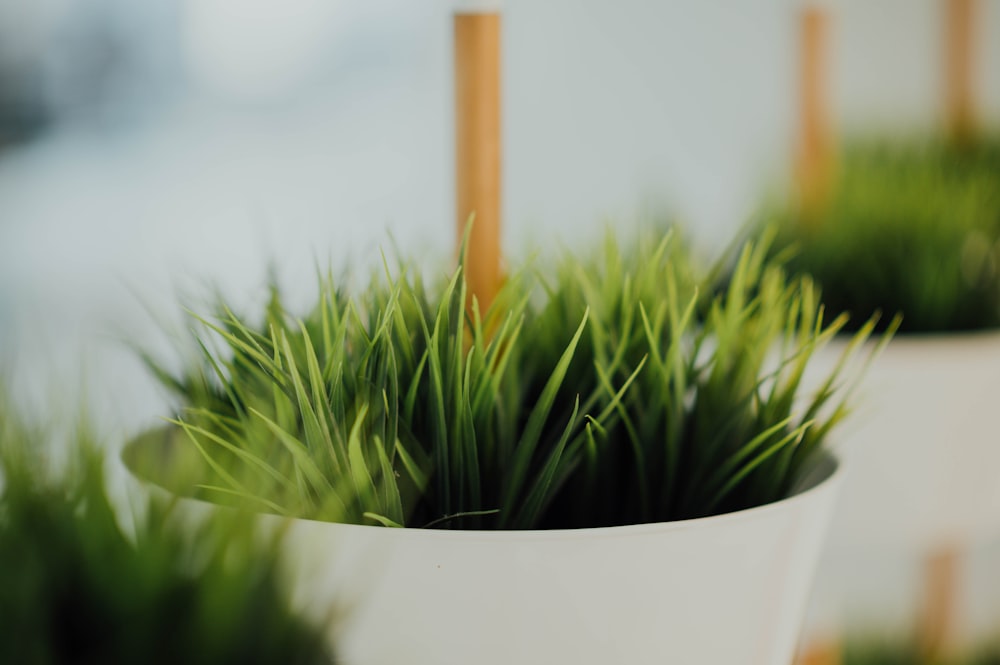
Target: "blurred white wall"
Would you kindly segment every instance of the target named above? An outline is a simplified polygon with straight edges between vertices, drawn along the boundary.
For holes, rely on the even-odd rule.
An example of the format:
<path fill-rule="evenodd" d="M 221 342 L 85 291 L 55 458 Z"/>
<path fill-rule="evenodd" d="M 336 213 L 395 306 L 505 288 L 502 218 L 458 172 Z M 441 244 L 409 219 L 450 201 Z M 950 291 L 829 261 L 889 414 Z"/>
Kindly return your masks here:
<path fill-rule="evenodd" d="M 202 292 L 215 283 L 238 300 L 258 297 L 271 262 L 301 302 L 308 301 L 314 262 L 371 264 L 391 233 L 405 250 L 447 263 L 453 251 L 451 2 L 321 0 L 157 0 L 139 5 L 121 0 L 103 0 L 85 6 L 60 0 L 38 0 L 27 8 L 16 0 L 0 0 L 0 42 L 16 63 L 38 63 L 54 119 L 44 138 L 0 151 L 0 352 L 21 357 L 21 364 L 76 362 L 79 344 L 117 335 L 152 337 L 156 328 L 139 303 L 142 298 L 157 312 L 175 312 L 176 292 Z M 722 245 L 751 214 L 763 190 L 785 180 L 795 130 L 796 20 L 800 3 L 790 0 L 691 2 L 649 0 L 510 0 L 504 5 L 505 235 L 508 252 L 515 256 L 532 243 L 583 243 L 610 221 L 634 225 L 641 214 L 675 213 L 707 245 Z M 837 124 L 844 131 L 871 126 L 895 130 L 932 127 L 939 115 L 941 34 L 940 0 L 827 0 L 832 16 L 831 90 Z M 1000 3 L 983 1 L 980 22 L 979 82 L 984 114 L 1000 123 Z M 150 395 L 133 420 L 143 420 L 163 407 Z"/>
<path fill-rule="evenodd" d="M 0 0 L 0 40 L 13 63 L 38 63 L 54 121 L 44 138 L 0 151 L 0 349 L 26 363 L 77 360 L 79 343 L 122 334 L 152 337 L 155 327 L 140 305 L 140 297 L 158 312 L 175 312 L 176 291 L 196 293 L 212 282 L 239 300 L 258 297 L 271 261 L 299 301 L 308 301 L 314 262 L 371 264 L 390 232 L 407 251 L 448 262 L 453 250 L 451 2 L 327 0 L 158 0 L 140 5 L 121 0 L 88 3 Z M 651 0 L 510 0 L 504 4 L 505 235 L 508 252 L 515 256 L 532 243 L 583 243 L 610 221 L 631 225 L 643 214 L 675 213 L 707 245 L 722 245 L 751 214 L 763 190 L 785 180 L 795 130 L 796 18 L 801 3 L 790 0 L 690 2 Z M 840 129 L 932 127 L 940 112 L 940 0 L 828 0 L 832 22 L 831 93 Z M 979 81 L 985 115 L 1000 122 L 1000 2 L 982 2 Z M 162 409 L 149 395 L 138 421 Z"/>

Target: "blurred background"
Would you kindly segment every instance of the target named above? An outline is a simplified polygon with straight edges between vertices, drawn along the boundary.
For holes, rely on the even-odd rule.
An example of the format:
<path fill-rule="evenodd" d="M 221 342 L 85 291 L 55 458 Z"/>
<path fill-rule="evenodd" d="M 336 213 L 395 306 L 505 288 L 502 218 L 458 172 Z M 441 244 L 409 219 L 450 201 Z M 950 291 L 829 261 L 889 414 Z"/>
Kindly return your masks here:
<path fill-rule="evenodd" d="M 454 251 L 454 199 L 451 2 L 399 0 L 89 0 L 0 0 L 0 356 L 23 400 L 44 411 L 52 377 L 61 377 L 68 398 L 82 390 L 110 428 L 124 437 L 163 414 L 163 398 L 125 344 L 165 349 L 171 342 L 157 320 L 182 326 L 177 301 L 218 287 L 234 300 L 259 298 L 272 266 L 295 300 L 308 301 L 315 264 L 369 265 L 391 236 L 408 251 L 448 260 Z M 616 0 L 513 0 L 503 3 L 504 245 L 512 257 L 539 243 L 577 243 L 600 232 L 609 221 L 632 225 L 644 216 L 674 214 L 706 248 L 723 246 L 747 222 L 765 192 L 788 180 L 796 123 L 796 23 L 799 4 L 790 0 Z M 830 83 L 836 129 L 906 133 L 932 128 L 941 117 L 941 3 L 934 0 L 841 0 L 826 3 L 833 11 Z M 867 552 L 862 560 L 832 553 L 819 581 L 858 605 L 849 615 L 861 629 L 903 629 L 918 592 L 919 561 Z M 962 582 L 962 627 L 974 639 L 1000 636 L 1000 541 L 991 539 L 970 553 Z M 979 63 L 1000 63 L 1000 2 L 983 2 L 976 26 Z M 980 66 L 977 83 L 982 117 L 1000 121 L 1000 68 Z M 819 600 L 814 621 L 827 622 Z"/>

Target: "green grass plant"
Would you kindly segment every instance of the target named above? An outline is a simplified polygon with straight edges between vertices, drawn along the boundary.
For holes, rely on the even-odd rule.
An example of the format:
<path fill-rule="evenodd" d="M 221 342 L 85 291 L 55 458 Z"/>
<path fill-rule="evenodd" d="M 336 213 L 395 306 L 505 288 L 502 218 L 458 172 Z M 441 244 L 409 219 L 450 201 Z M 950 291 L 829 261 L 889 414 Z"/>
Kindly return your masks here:
<path fill-rule="evenodd" d="M 787 280 L 781 267 L 767 262 L 767 242 L 742 248 L 730 288 L 716 295 L 706 288 L 715 273 L 701 271 L 675 236 L 658 234 L 624 247 L 611 237 L 591 256 L 526 267 L 512 274 L 489 312 L 481 312 L 466 290 L 461 267 L 445 279 L 428 284 L 409 266 L 388 267 L 359 292 L 349 293 L 328 275 L 320 277 L 318 304 L 299 318 L 287 311 L 276 286 L 262 317 L 243 317 L 221 302 L 212 316 L 197 316 L 200 359 L 175 375 L 148 357 L 151 368 L 179 399 L 180 409 L 172 421 L 203 463 L 196 493 L 205 497 L 235 499 L 278 514 L 366 524 L 473 529 L 530 529 L 625 524 L 703 516 L 767 503 L 787 496 L 815 459 L 829 431 L 846 411 L 840 367 L 815 395 L 800 395 L 801 378 L 811 354 L 844 326 L 845 316 L 825 327 L 818 292 L 808 278 Z M 872 331 L 871 321 L 860 328 L 852 353 Z"/>
<path fill-rule="evenodd" d="M 21 665 L 62 665 L 69 663 L 112 665 L 133 663 L 210 665 L 285 664 L 317 665 L 334 662 L 322 636 L 313 625 L 293 612 L 283 586 L 275 548 L 262 545 L 248 521 L 222 514 L 193 528 L 179 523 L 168 505 L 154 501 L 134 514 L 134 528 L 123 529 L 107 495 L 102 457 L 89 429 L 80 428 L 67 440 L 53 446 L 49 427 L 27 424 L 0 393 L 0 662 Z M 49 457 L 67 457 L 67 468 L 56 471 Z"/>
<path fill-rule="evenodd" d="M 579 526 L 612 525 L 697 518 L 765 504 L 787 497 L 815 460 L 831 429 L 846 415 L 851 378 L 845 368 L 874 329 L 876 318 L 865 322 L 837 366 L 813 394 L 805 394 L 802 380 L 812 355 L 846 325 L 846 314 L 824 325 L 819 292 L 809 278 L 787 279 L 782 267 L 767 260 L 771 238 L 744 245 L 737 254 L 726 289 L 711 290 L 721 266 L 699 273 L 679 239 L 650 232 L 623 246 L 610 235 L 601 250 L 583 259 L 567 254 L 557 267 L 555 283 L 540 315 L 540 328 L 564 330 L 554 338 L 567 336 L 566 323 L 589 307 L 590 319 L 584 353 L 573 368 L 573 387 L 608 397 L 621 385 L 630 388 L 614 405 L 613 418 L 593 424 L 593 439 L 581 455 L 580 468 L 554 502 L 549 523 Z"/>
<path fill-rule="evenodd" d="M 945 657 L 934 657 L 924 654 L 918 646 L 904 640 L 861 640 L 849 642 L 844 651 L 843 665 L 1000 665 L 1000 650 L 995 646 L 980 647 L 962 654 Z"/>
<path fill-rule="evenodd" d="M 215 482 L 202 485 L 205 492 L 242 497 L 258 507 L 283 514 L 387 525 L 493 525 L 499 528 L 519 528 L 531 523 L 546 498 L 551 479 L 568 460 L 560 453 L 585 430 L 582 414 L 557 419 L 553 401 L 579 337 L 564 341 L 566 362 L 556 363 L 536 404 L 526 398 L 524 372 L 531 369 L 519 359 L 525 348 L 520 339 L 528 304 L 512 280 L 497 301 L 504 310 L 485 321 L 475 307 L 466 312 L 466 287 L 459 270 L 433 291 L 403 266 L 398 277 L 373 280 L 370 288 L 356 298 L 345 295 L 328 275 L 320 280 L 319 304 L 302 319 L 287 313 L 277 289 L 273 289 L 264 320 L 253 326 L 222 304 L 214 321 L 200 319 L 226 350 L 217 355 L 203 339 L 204 363 L 177 378 L 155 370 L 187 402 L 177 422 L 211 468 Z M 518 506 L 518 510 L 499 511 L 499 506 Z"/>
<path fill-rule="evenodd" d="M 839 176 L 824 211 L 808 216 L 785 212 L 769 213 L 766 218 L 778 217 L 783 232 L 778 246 L 793 245 L 789 269 L 810 274 L 822 286 L 824 301 L 832 315 L 851 312 L 850 326 L 864 321 L 875 311 L 904 314 L 900 332 L 927 333 L 993 328 L 1000 325 L 1000 141 L 985 141 L 960 149 L 941 141 L 859 141 L 846 145 L 839 166 Z"/>

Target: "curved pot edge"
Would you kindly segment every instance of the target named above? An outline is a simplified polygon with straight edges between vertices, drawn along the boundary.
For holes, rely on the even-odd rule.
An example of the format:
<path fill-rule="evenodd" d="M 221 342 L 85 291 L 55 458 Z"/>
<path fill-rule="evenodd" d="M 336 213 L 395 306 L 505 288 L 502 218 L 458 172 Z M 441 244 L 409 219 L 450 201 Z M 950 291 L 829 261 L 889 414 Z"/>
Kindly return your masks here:
<path fill-rule="evenodd" d="M 819 495 L 837 491 L 842 484 L 845 474 L 844 463 L 831 451 L 825 448 L 820 453 L 812 468 L 797 485 L 793 493 L 784 499 L 736 511 L 692 519 L 618 526 L 568 529 L 530 530 L 454 530 L 410 528 L 396 529 L 381 526 L 331 522 L 306 518 L 283 518 L 277 515 L 269 516 L 296 522 L 335 525 L 344 531 L 361 530 L 368 532 L 373 530 L 397 532 L 404 531 L 411 537 L 445 540 L 566 540 L 580 538 L 636 536 L 709 527 L 756 519 L 778 511 L 790 509 Z M 221 507 L 221 505 L 183 494 L 137 469 L 137 452 L 142 446 L 160 445 L 165 452 L 159 454 L 165 459 L 170 458 L 165 447 L 172 444 L 171 425 L 150 429 L 127 442 L 118 458 L 131 476 L 140 482 L 205 507 Z"/>

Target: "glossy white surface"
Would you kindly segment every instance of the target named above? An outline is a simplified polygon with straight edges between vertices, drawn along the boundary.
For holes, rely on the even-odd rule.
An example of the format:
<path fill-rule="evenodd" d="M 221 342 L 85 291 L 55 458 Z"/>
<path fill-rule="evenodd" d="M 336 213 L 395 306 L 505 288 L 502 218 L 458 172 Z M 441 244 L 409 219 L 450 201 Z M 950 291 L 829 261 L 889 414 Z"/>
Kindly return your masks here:
<path fill-rule="evenodd" d="M 560 531 L 472 532 L 382 528 L 295 520 L 286 536 L 289 561 L 298 578 L 297 599 L 321 616 L 337 603 L 349 610 L 331 635 L 347 665 L 387 665 L 404 662 L 416 665 L 547 665 L 560 662 L 581 665 L 688 663 L 759 665 L 788 665 L 794 652 L 814 569 L 841 480 L 834 461 L 828 460 L 814 487 L 778 503 L 717 517 L 671 523 Z M 204 510 L 208 504 L 186 500 L 193 509 Z"/>

